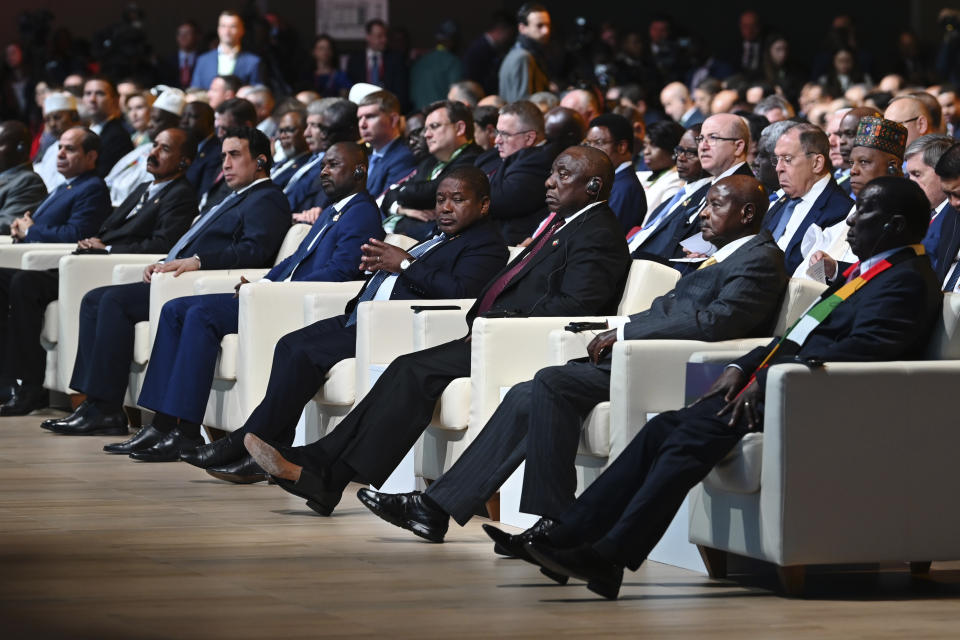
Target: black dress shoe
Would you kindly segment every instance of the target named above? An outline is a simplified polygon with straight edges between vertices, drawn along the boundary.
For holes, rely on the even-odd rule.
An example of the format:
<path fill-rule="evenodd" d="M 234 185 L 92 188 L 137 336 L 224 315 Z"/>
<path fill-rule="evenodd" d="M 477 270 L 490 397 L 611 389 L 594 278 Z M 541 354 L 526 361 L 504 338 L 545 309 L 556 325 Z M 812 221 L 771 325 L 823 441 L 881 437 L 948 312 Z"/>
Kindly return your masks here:
<path fill-rule="evenodd" d="M 236 484 L 251 484 L 268 480 L 268 475 L 254 460 L 249 454 L 246 457 L 236 462 L 221 466 L 211 467 L 206 469 L 207 473 L 216 478 Z"/>
<path fill-rule="evenodd" d="M 68 420 L 56 422 L 49 426 L 49 430 L 62 435 L 128 435 L 128 422 L 126 414 L 121 410 L 114 412 L 104 413 L 91 404 L 84 409 L 83 414 L 78 416 L 74 419 L 79 410 Z"/>
<path fill-rule="evenodd" d="M 52 430 L 55 425 L 70 424 L 79 420 L 84 416 L 89 409 L 93 407 L 93 403 L 89 400 L 85 400 L 70 414 L 61 418 L 52 418 L 45 420 L 41 423 L 41 428 L 48 430 Z"/>
<path fill-rule="evenodd" d="M 180 459 L 185 462 L 202 469 L 207 469 L 213 467 L 220 467 L 237 462 L 248 456 L 247 452 L 242 443 L 242 438 L 234 437 L 234 433 L 207 444 L 204 444 L 192 450 L 187 450 L 182 453 Z"/>
<path fill-rule="evenodd" d="M 0 403 L 5 403 L 13 398 L 18 388 L 18 386 L 15 381 L 12 382 L 7 379 L 0 381 Z"/>
<path fill-rule="evenodd" d="M 195 448 L 203 444 L 203 439 L 199 437 L 189 437 L 181 433 L 179 429 L 173 429 L 152 446 L 146 449 L 131 452 L 128 456 L 132 459 L 145 462 L 170 462 L 179 461 L 181 453 L 186 450 Z"/>
<path fill-rule="evenodd" d="M 623 567 L 605 558 L 595 551 L 592 546 L 586 544 L 568 549 L 557 548 L 544 541 L 534 541 L 525 543 L 525 549 L 541 566 L 554 572 L 586 581 L 588 589 L 608 599 L 616 599 L 622 582 L 623 574 Z"/>
<path fill-rule="evenodd" d="M 127 440 L 122 442 L 108 444 L 103 447 L 104 452 L 114 454 L 129 454 L 133 452 L 147 449 L 151 447 L 166 435 L 164 432 L 158 430 L 151 424 L 139 430 L 134 436 Z"/>
<path fill-rule="evenodd" d="M 49 396 L 48 391 L 41 386 L 37 385 L 22 385 L 16 391 L 10 399 L 4 404 L 0 406 L 0 416 L 21 416 L 26 415 L 38 409 L 46 408 L 49 404 Z"/>
<path fill-rule="evenodd" d="M 429 541 L 438 543 L 442 542 L 449 525 L 449 515 L 443 511 L 427 504 L 423 498 L 422 493 L 417 491 L 403 494 L 386 494 L 363 488 L 358 491 L 358 497 L 365 506 L 382 519 L 394 525 L 410 531 L 416 535 Z"/>
<path fill-rule="evenodd" d="M 488 524 L 483 524 L 482 529 L 495 543 L 494 552 L 505 557 L 522 559 L 533 564 L 540 564 L 526 552 L 525 543 L 531 541 L 548 541 L 546 535 L 549 530 L 557 526 L 557 522 L 548 518 L 540 518 L 533 526 L 519 534 L 510 534 L 498 528 Z M 561 585 L 567 583 L 568 576 L 556 573 L 548 569 L 541 569 L 542 573 Z"/>
<path fill-rule="evenodd" d="M 299 480 L 295 482 L 276 476 L 270 476 L 277 485 L 284 490 L 305 500 L 308 507 L 322 516 L 330 516 L 333 510 L 339 502 L 342 496 L 342 491 L 331 489 L 324 478 L 316 475 L 304 468 L 301 472 Z"/>

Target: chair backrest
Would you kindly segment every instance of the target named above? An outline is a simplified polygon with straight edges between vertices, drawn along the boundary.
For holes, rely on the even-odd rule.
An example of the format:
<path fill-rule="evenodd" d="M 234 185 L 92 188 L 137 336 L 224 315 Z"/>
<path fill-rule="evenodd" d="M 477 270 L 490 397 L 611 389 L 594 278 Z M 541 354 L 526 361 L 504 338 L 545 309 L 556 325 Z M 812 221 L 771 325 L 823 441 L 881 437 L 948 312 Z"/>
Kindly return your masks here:
<path fill-rule="evenodd" d="M 776 324 L 772 336 L 782 336 L 786 331 L 800 316 L 821 294 L 827 288 L 825 284 L 806 279 L 791 278 L 788 283 L 777 318 Z"/>
<path fill-rule="evenodd" d="M 274 265 L 278 264 L 294 253 L 302 241 L 307 235 L 311 228 L 311 224 L 302 223 L 298 223 L 292 225 L 286 234 L 280 247 L 277 254 Z"/>
<path fill-rule="evenodd" d="M 398 247 L 406 251 L 418 243 L 418 241 L 405 235 L 401 234 L 390 233 L 385 236 L 384 242 Z"/>
<path fill-rule="evenodd" d="M 618 315 L 629 315 L 643 311 L 649 308 L 654 299 L 671 291 L 675 286 L 681 275 L 677 269 L 648 260 L 633 260 L 627 279 L 618 309 Z"/>
<path fill-rule="evenodd" d="M 941 314 L 933 330 L 927 349 L 926 355 L 929 359 L 952 360 L 960 359 L 960 294 L 944 293 Z"/>

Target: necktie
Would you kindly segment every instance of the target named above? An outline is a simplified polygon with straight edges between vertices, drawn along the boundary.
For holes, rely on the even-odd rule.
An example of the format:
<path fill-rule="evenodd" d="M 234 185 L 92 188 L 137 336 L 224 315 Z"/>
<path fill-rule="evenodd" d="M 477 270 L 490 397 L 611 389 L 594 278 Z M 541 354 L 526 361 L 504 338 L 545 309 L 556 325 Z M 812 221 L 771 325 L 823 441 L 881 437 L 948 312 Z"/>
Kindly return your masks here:
<path fill-rule="evenodd" d="M 372 182 L 371 177 L 376 175 L 375 171 L 376 171 L 379 164 L 382 159 L 382 154 L 373 153 L 370 157 L 368 163 L 368 169 L 367 173 L 368 177 L 368 182 Z M 374 194 L 375 196 L 380 194 Z"/>
<path fill-rule="evenodd" d="M 380 58 L 379 53 L 372 53 L 370 57 L 370 66 L 368 74 L 370 84 L 379 85 L 380 81 L 380 70 L 379 65 Z"/>
<path fill-rule="evenodd" d="M 192 75 L 188 59 L 184 57 L 180 70 L 180 83 L 181 87 L 185 88 L 189 86 L 191 79 Z"/>
<path fill-rule="evenodd" d="M 478 308 L 477 315 L 481 315 L 490 309 L 498 297 L 511 281 L 542 248 L 559 227 L 565 222 L 565 218 L 558 218 L 555 222 L 543 232 L 537 242 L 524 257 L 520 260 L 513 267 L 494 282 L 487 291 L 480 303 Z"/>
<path fill-rule="evenodd" d="M 718 263 L 718 261 L 715 257 L 711 256 L 706 260 L 702 263 L 700 265 L 697 270 L 701 270 L 714 265 Z"/>
<path fill-rule="evenodd" d="M 958 263 L 954 263 L 953 270 L 950 276 L 947 281 L 946 285 L 943 287 L 943 291 L 948 292 L 952 292 L 956 289 L 957 285 L 960 280 L 960 262 L 956 262 Z"/>
<path fill-rule="evenodd" d="M 685 189 L 681 188 L 673 197 L 666 206 L 659 211 L 656 216 L 645 225 L 644 228 L 653 228 L 673 209 L 675 205 L 683 199 L 686 195 Z"/>
<path fill-rule="evenodd" d="M 319 153 L 308 162 L 298 169 L 293 175 L 287 183 L 286 187 L 284 189 L 284 193 L 288 193 L 292 187 L 301 177 L 321 160 L 324 154 L 323 153 Z"/>
<path fill-rule="evenodd" d="M 195 223 L 178 241 L 166 256 L 165 261 L 169 261 L 177 259 L 178 255 L 189 243 L 216 215 L 226 205 L 238 196 L 236 192 L 231 192 L 224 200 L 214 206 Z"/>
<path fill-rule="evenodd" d="M 780 216 L 776 224 L 772 234 L 774 239 L 778 241 L 782 236 L 796 206 L 801 200 L 801 198 L 791 198 L 780 212 Z"/>
<path fill-rule="evenodd" d="M 384 281 L 391 276 L 398 275 L 382 270 L 376 272 L 358 300 L 346 323 L 347 327 L 355 325 L 357 321 L 357 314 L 360 303 L 373 300 Z M 445 234 L 441 233 L 433 238 L 412 248 L 409 253 L 413 259 L 418 258 L 435 246 L 443 242 L 446 238 Z"/>

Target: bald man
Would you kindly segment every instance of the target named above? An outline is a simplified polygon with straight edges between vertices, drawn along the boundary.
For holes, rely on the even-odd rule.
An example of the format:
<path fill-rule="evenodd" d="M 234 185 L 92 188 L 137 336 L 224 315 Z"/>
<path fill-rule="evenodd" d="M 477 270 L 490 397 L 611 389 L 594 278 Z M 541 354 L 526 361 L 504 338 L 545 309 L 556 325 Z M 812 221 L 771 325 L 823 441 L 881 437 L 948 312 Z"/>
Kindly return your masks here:
<path fill-rule="evenodd" d="M 621 319 L 621 326 L 598 335 L 589 346 L 590 358 L 540 370 L 533 380 L 514 385 L 483 429 L 450 470 L 434 482 L 425 493 L 389 495 L 362 488 L 359 495 L 362 503 L 383 519 L 434 542 L 442 542 L 450 517 L 463 526 L 525 459 L 521 511 L 554 519 L 574 502 L 576 483 L 575 462 L 583 421 L 596 404 L 610 400 L 611 348 L 618 339 L 685 339 L 714 341 L 770 334 L 787 278 L 782 253 L 768 232 L 760 232 L 760 224 L 767 207 L 767 195 L 758 181 L 748 176 L 730 176 L 712 187 L 702 215 L 704 236 L 719 248 L 715 264 L 682 277 L 673 291 L 656 299 L 648 310 Z M 522 556 L 524 539 L 485 525 L 501 555 Z"/>
<path fill-rule="evenodd" d="M 674 120 L 685 128 L 704 122 L 705 117 L 696 106 L 686 86 L 680 82 L 671 82 L 661 90 L 660 99 L 665 112 Z"/>
<path fill-rule="evenodd" d="M 570 91 L 564 95 L 560 102 L 559 106 L 569 108 L 581 115 L 585 122 L 589 123 L 602 112 L 596 95 L 589 91 L 578 89 Z"/>
<path fill-rule="evenodd" d="M 31 141 L 30 132 L 24 124 L 18 121 L 11 120 L 0 124 L 0 234 L 7 235 L 12 221 L 35 209 L 47 197 L 47 190 L 41 177 L 34 172 L 29 160 Z"/>
<path fill-rule="evenodd" d="M 571 147 L 556 157 L 546 184 L 546 204 L 557 214 L 553 223 L 486 286 L 467 315 L 468 328 L 480 315 L 545 316 L 603 315 L 616 310 L 631 262 L 618 220 L 606 203 L 614 177 L 614 168 L 604 152 L 586 147 Z M 307 500 L 307 506 L 324 516 L 332 513 L 348 483 L 358 477 L 380 486 L 429 425 L 438 397 L 453 379 L 471 376 L 469 336 L 395 359 L 368 393 L 329 435 L 306 447 L 272 447 L 251 433 L 243 441 L 256 462 L 284 489 Z"/>
<path fill-rule="evenodd" d="M 544 120 L 545 136 L 547 141 L 564 148 L 580 144 L 586 135 L 587 123 L 579 113 L 566 107 L 557 106 L 549 110 L 545 115 Z"/>
<path fill-rule="evenodd" d="M 922 100 L 912 96 L 900 96 L 893 99 L 886 108 L 883 118 L 906 126 L 908 136 L 906 142 L 907 146 L 921 136 L 937 132 L 934 128 L 934 123 L 928 108 Z"/>

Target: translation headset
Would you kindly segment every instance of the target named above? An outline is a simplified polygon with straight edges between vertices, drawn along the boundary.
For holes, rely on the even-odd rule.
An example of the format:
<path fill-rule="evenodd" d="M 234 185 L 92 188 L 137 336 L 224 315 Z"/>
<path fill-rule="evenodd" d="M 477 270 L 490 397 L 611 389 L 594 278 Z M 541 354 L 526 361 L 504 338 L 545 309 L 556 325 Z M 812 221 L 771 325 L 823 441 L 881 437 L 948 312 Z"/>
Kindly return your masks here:
<path fill-rule="evenodd" d="M 586 186 L 586 190 L 589 195 L 596 197 L 599 195 L 602 184 L 601 180 L 595 176 L 589 180 Z"/>
<path fill-rule="evenodd" d="M 887 174 L 889 175 L 893 175 L 893 176 L 897 175 L 897 169 L 896 165 L 894 161 L 889 161 L 888 163 L 887 170 Z"/>
<path fill-rule="evenodd" d="M 354 171 L 353 175 L 355 179 L 359 179 L 365 176 L 365 170 L 363 166 L 357 166 Z"/>
<path fill-rule="evenodd" d="M 17 143 L 16 150 L 18 154 L 25 152 L 27 149 L 27 145 L 22 140 Z"/>
<path fill-rule="evenodd" d="M 257 161 L 257 169 L 260 170 L 264 170 L 265 168 L 265 162 L 263 158 L 258 156 Z"/>

